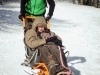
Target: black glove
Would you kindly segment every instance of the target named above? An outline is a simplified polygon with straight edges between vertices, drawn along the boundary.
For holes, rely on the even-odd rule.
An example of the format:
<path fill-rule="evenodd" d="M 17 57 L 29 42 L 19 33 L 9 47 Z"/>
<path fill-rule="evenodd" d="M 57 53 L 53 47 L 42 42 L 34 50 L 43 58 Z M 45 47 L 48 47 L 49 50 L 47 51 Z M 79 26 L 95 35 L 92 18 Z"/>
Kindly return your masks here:
<path fill-rule="evenodd" d="M 49 21 L 51 17 L 49 16 L 51 15 L 47 15 L 46 19 L 45 17 L 47 23 L 48 20 Z"/>
<path fill-rule="evenodd" d="M 57 39 L 54 41 L 55 44 L 61 47 L 62 47 L 62 41 Z"/>
<path fill-rule="evenodd" d="M 20 14 L 18 17 L 19 19 L 23 21 L 23 19 L 21 18 L 25 17 L 25 14 Z"/>
<path fill-rule="evenodd" d="M 55 36 L 53 37 L 49 37 L 51 38 L 46 39 L 46 43 L 51 42 L 55 42 L 53 41 L 57 39 L 57 37 Z"/>

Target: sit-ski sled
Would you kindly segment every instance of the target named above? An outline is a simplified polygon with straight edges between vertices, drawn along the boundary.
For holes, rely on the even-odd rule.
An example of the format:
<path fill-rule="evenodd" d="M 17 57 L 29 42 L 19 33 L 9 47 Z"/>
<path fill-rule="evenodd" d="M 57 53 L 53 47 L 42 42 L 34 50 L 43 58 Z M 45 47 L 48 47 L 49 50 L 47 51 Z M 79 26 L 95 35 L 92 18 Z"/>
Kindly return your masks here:
<path fill-rule="evenodd" d="M 39 62 L 38 64 L 36 63 L 37 64 L 33 66 L 33 70 L 38 70 L 37 73 L 31 70 L 32 73 L 27 72 L 29 71 L 25 71 L 27 74 L 32 75 L 49 75 L 49 71 L 50 72 L 47 67 L 45 63 L 43 62 Z M 64 68 L 66 68 L 67 71 L 68 72 L 60 72 L 56 75 L 74 75 L 73 71 L 72 73 L 71 71 L 68 67 L 64 67 L 66 66 L 63 64 L 61 52 L 60 49 L 61 51 L 60 47 L 58 47 L 59 49 L 60 55 L 61 63 Z M 33 16 L 24 16 L 26 17 L 21 19 L 23 19 L 23 27 L 25 31 L 26 27 L 26 24 L 25 19 L 29 18 L 30 19 L 35 19 L 37 17 Z M 47 28 L 50 29 L 50 22 L 48 20 L 47 24 Z M 63 53 L 68 54 L 66 58 L 68 57 L 69 53 L 69 51 L 67 51 Z M 35 51 L 37 51 L 36 49 Z M 55 65 L 56 65 L 56 64 L 55 63 Z"/>

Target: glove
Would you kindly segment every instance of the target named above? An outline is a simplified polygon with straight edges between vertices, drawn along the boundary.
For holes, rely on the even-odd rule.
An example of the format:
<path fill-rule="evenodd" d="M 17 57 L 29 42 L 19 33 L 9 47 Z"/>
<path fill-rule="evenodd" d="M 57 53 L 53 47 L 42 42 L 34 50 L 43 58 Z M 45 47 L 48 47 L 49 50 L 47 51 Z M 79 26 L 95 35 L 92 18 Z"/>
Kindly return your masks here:
<path fill-rule="evenodd" d="M 21 18 L 25 17 L 25 14 L 20 14 L 18 17 L 19 19 L 23 21 L 23 19 Z"/>
<path fill-rule="evenodd" d="M 62 47 L 62 41 L 57 39 L 54 41 L 55 44 L 61 47 Z"/>
<path fill-rule="evenodd" d="M 48 14 L 46 18 L 45 17 L 46 21 L 46 22 L 50 20 L 50 18 L 51 18 Z"/>
<path fill-rule="evenodd" d="M 51 38 L 46 39 L 46 43 L 51 42 L 55 42 L 53 41 L 57 39 L 57 37 L 55 36 L 53 37 L 49 37 Z"/>

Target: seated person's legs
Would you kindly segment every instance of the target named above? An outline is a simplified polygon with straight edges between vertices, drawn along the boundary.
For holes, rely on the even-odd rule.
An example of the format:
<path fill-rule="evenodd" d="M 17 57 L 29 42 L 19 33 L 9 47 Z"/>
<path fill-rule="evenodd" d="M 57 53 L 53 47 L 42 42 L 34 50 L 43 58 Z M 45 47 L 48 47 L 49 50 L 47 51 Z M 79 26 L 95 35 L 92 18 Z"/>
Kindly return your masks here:
<path fill-rule="evenodd" d="M 67 70 L 63 67 L 62 66 L 60 62 L 61 62 L 60 53 L 60 52 L 56 45 L 52 45 L 54 46 L 51 46 L 50 50 L 53 56 L 55 56 L 54 59 L 56 62 L 56 63 L 60 65 L 59 68 L 58 70 L 57 68 L 57 72 L 61 71 L 65 71 Z M 66 67 L 68 67 L 67 62 L 67 60 L 65 56 L 63 51 L 61 50 L 62 57 L 63 63 Z"/>
<path fill-rule="evenodd" d="M 66 72 L 67 70 L 63 67 L 62 66 L 60 62 L 61 62 L 60 57 L 60 53 L 56 45 L 50 45 L 49 47 L 47 46 L 40 47 L 39 50 L 41 54 L 41 60 L 44 61 L 45 65 L 46 63 L 49 71 L 50 71 L 50 75 L 54 75 L 58 73 L 59 72 L 63 71 Z M 63 52 L 62 51 L 63 56 L 62 54 L 63 58 L 61 59 L 63 60 L 63 64 L 67 67 L 67 60 Z M 52 58 L 49 57 L 52 56 Z"/>
<path fill-rule="evenodd" d="M 56 64 L 55 63 L 54 59 L 52 59 L 52 55 L 49 50 L 47 46 L 41 46 L 43 47 L 39 47 L 40 54 L 41 56 L 40 55 L 41 59 L 40 57 L 41 61 L 43 61 L 47 66 L 49 71 L 50 69 L 50 67 Z M 56 68 L 54 67 L 52 72 L 50 72 L 50 75 L 54 75 Z"/>
<path fill-rule="evenodd" d="M 51 59 L 49 58 L 52 56 L 50 52 L 49 51 L 47 46 L 43 46 L 38 48 L 41 56 L 41 60 L 46 64 L 48 64 L 49 63 Z"/>

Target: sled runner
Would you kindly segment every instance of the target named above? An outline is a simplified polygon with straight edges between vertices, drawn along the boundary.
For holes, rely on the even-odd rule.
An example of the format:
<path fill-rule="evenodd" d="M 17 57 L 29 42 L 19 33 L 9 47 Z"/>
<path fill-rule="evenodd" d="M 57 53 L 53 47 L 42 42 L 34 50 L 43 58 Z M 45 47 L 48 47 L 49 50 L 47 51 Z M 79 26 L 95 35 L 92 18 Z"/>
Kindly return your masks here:
<path fill-rule="evenodd" d="M 40 54 L 38 49 L 33 49 L 29 48 L 26 44 L 26 50 L 28 55 L 28 51 L 31 51 L 32 52 L 31 55 L 29 62 L 28 62 L 32 68 L 32 69 L 36 69 L 40 70 L 36 73 L 31 74 L 27 72 L 29 75 L 50 75 L 51 72 L 50 72 L 53 67 L 55 66 L 59 66 L 59 64 L 55 64 L 49 67 L 49 68 L 48 70 L 47 64 L 46 64 L 42 61 L 40 59 L 41 55 L 40 57 L 41 54 Z M 72 74 L 71 70 L 67 67 L 65 66 L 62 58 L 63 58 L 62 55 L 62 49 L 58 46 L 60 56 L 59 60 L 60 58 L 61 64 L 62 65 L 65 70 L 66 68 L 66 72 L 60 72 L 56 74 L 58 75 L 75 75 L 73 74 Z M 26 23 L 26 20 L 27 18 L 35 20 L 36 17 L 32 16 L 33 17 L 29 16 L 25 16 L 27 17 L 23 18 L 23 26 L 25 32 L 26 30 L 26 25 L 27 27 Z M 47 28 L 50 29 L 50 22 L 47 22 Z M 67 51 L 63 54 L 67 54 L 68 53 L 69 55 L 69 52 Z M 50 56 L 50 59 L 52 59 L 52 56 Z M 66 57 L 66 59 L 67 59 L 67 58 Z"/>

